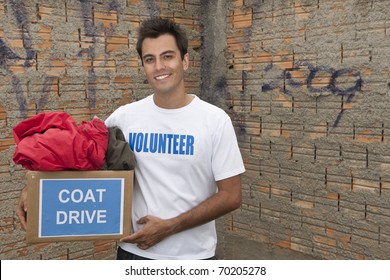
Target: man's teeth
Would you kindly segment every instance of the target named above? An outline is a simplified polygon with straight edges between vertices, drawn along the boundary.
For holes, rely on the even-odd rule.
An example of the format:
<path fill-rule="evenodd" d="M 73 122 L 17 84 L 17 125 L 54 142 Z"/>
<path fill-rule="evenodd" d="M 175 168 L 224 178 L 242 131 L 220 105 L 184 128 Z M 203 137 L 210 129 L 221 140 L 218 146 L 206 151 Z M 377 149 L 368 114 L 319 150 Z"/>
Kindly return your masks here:
<path fill-rule="evenodd" d="M 163 76 L 159 76 L 155 77 L 155 79 L 160 80 L 167 78 L 169 75 L 161 75 Z"/>

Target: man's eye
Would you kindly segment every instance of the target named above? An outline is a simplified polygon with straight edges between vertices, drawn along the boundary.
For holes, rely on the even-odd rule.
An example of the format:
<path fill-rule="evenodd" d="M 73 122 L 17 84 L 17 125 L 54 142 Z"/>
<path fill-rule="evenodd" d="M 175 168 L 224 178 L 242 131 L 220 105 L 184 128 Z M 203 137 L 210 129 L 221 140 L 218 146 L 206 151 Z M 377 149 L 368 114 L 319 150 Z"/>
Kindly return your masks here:
<path fill-rule="evenodd" d="M 172 57 L 172 55 L 164 55 L 163 59 L 164 57 L 164 60 L 170 60 Z"/>
<path fill-rule="evenodd" d="M 153 62 L 153 59 L 151 58 L 146 58 L 144 61 L 145 63 L 149 63 Z"/>

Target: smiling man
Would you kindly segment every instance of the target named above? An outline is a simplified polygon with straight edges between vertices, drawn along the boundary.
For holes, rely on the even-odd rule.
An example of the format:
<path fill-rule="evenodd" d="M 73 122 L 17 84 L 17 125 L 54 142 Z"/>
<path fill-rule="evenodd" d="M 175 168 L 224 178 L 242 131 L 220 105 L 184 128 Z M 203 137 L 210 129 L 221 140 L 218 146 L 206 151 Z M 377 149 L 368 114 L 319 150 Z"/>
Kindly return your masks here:
<path fill-rule="evenodd" d="M 142 23 L 139 30 L 137 50 L 141 58 L 146 76 L 153 93 L 144 99 L 119 107 L 106 120 L 107 127 L 120 127 L 135 155 L 136 161 L 132 208 L 132 221 L 133 233 L 121 239 L 118 248 L 117 259 L 141 260 L 146 259 L 214 259 L 217 240 L 215 225 L 215 219 L 239 207 L 241 202 L 241 183 L 240 176 L 245 170 L 232 123 L 228 115 L 221 109 L 203 101 L 196 95 L 186 94 L 184 76 L 189 66 L 189 59 L 187 51 L 188 41 L 185 32 L 170 19 L 152 18 Z M 20 197 L 17 213 L 24 228 L 26 223 L 26 206 L 27 193 L 25 188 Z"/>
<path fill-rule="evenodd" d="M 154 93 L 139 101 L 122 106 L 113 112 L 106 121 L 106 126 L 117 126 L 121 129 L 135 154 L 136 161 L 132 216 L 134 233 L 120 240 L 117 259 L 214 259 L 217 240 L 215 225 L 215 219 L 239 207 L 241 202 L 241 183 L 240 176 L 245 170 L 232 123 L 228 115 L 221 109 L 203 101 L 197 95 L 186 94 L 184 77 L 189 65 L 189 59 L 187 51 L 188 41 L 185 33 L 179 26 L 170 20 L 159 18 L 151 18 L 140 25 L 137 48 L 149 84 Z"/>
<path fill-rule="evenodd" d="M 145 74 L 157 97 L 187 97 L 183 95 L 184 83 L 184 71 L 188 69 L 188 54 L 184 54 L 183 58 L 182 58 L 175 41 L 175 38 L 171 35 L 165 34 L 155 38 L 145 38 L 142 45 L 142 58 Z M 162 102 L 169 104 L 165 98 Z"/>

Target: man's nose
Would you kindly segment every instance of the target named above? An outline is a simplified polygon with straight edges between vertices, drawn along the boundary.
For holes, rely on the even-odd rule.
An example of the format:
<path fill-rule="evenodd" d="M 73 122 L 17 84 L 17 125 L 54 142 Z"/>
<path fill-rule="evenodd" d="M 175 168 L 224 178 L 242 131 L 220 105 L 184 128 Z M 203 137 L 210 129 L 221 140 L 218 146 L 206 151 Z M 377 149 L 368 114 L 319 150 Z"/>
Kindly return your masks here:
<path fill-rule="evenodd" d="M 157 58 L 159 59 L 156 59 L 156 66 L 157 70 L 162 69 L 166 68 L 165 67 L 165 62 L 161 59 Z"/>

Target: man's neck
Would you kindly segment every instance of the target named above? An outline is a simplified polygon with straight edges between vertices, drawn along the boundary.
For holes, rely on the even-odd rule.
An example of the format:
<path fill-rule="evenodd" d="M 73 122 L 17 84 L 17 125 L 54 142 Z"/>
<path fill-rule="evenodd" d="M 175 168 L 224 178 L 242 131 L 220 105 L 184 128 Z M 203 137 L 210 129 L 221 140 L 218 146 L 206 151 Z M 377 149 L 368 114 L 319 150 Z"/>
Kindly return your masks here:
<path fill-rule="evenodd" d="M 153 98 L 155 105 L 161 108 L 168 109 L 176 109 L 184 107 L 189 104 L 193 100 L 193 96 L 183 92 L 182 94 L 176 95 L 162 94 L 154 93 Z"/>

